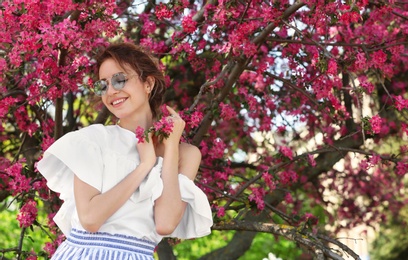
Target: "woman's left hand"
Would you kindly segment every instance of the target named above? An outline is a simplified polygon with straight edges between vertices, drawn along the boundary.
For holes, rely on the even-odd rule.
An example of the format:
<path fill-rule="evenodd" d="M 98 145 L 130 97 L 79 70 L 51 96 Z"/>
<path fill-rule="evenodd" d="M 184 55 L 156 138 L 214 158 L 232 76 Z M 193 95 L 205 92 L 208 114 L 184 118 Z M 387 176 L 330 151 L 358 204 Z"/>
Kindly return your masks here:
<path fill-rule="evenodd" d="M 166 117 L 166 120 L 170 121 L 174 124 L 173 125 L 172 131 L 168 137 L 163 140 L 163 144 L 166 146 L 170 144 L 174 144 L 178 145 L 180 141 L 180 139 L 184 130 L 185 125 L 185 121 L 181 118 L 177 112 L 170 107 L 166 106 L 166 107 L 170 114 L 171 115 Z"/>

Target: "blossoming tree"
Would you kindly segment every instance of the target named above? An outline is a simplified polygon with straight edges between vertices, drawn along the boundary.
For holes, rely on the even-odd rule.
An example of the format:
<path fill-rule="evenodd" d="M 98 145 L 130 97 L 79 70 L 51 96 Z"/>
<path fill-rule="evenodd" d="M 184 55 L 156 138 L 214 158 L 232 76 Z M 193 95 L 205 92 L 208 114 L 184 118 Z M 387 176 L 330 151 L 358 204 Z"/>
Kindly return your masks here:
<path fill-rule="evenodd" d="M 0 3 L 0 142 L 0 201 L 7 205 L 14 202 L 20 210 L 16 217 L 21 227 L 21 237 L 14 248 L 0 249 L 3 253 L 12 252 L 20 259 L 33 259 L 42 254 L 51 255 L 63 238 L 51 218 L 61 204 L 34 167 L 45 149 L 63 134 L 93 123 L 107 123 L 111 120 L 105 108 L 93 102 L 94 96 L 89 87 L 94 77 L 94 56 L 110 41 L 132 41 L 149 49 L 160 58 L 168 80 L 166 103 L 177 108 L 187 123 L 185 139 L 199 147 L 204 156 L 196 182 L 207 194 L 214 212 L 214 230 L 239 230 L 227 246 L 208 254 L 204 259 L 236 259 L 248 249 L 256 231 L 267 232 L 295 241 L 303 248 L 320 259 L 330 258 L 339 259 L 344 253 L 358 259 L 355 253 L 335 239 L 336 231 L 361 224 L 372 225 L 383 221 L 406 204 L 403 181 L 408 168 L 406 139 L 407 135 L 408 3 L 399 1 L 309 0 L 300 1 L 238 0 L 101 1 L 89 0 L 42 1 L 38 0 L 5 0 Z M 39 227 L 55 241 L 44 246 L 44 252 L 35 252 L 22 248 L 22 241 L 27 238 L 27 228 Z M 37 219 L 38 209 L 50 212 L 48 224 Z M 325 232 L 321 222 L 329 223 L 332 228 L 329 236 Z M 317 208 L 324 212 L 324 217 L 314 214 Z M 330 244 L 336 244 L 341 250 L 332 250 Z"/>

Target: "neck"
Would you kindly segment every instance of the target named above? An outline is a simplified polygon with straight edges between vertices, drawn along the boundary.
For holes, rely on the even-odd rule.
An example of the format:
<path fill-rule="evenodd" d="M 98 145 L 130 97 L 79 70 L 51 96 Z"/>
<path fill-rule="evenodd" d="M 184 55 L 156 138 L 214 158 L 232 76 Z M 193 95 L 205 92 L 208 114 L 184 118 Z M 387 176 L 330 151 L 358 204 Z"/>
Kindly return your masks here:
<path fill-rule="evenodd" d="M 154 122 L 153 117 L 151 113 L 147 114 L 145 114 L 136 118 L 122 118 L 118 121 L 118 125 L 123 128 L 133 132 L 139 127 L 146 129 L 147 129 L 154 125 L 153 124 Z"/>

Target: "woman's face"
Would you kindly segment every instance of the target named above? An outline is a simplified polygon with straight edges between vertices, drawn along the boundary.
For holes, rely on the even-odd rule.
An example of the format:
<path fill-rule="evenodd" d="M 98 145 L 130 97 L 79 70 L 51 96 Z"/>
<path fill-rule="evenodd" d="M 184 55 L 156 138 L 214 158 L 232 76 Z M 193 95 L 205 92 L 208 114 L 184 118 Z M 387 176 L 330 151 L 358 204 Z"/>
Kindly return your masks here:
<path fill-rule="evenodd" d="M 150 88 L 148 81 L 144 82 L 141 80 L 135 71 L 129 68 L 123 69 L 114 59 L 106 59 L 101 65 L 99 69 L 99 79 L 105 79 L 108 83 L 108 88 L 106 92 L 102 97 L 102 101 L 112 114 L 113 113 L 118 119 L 133 118 L 137 119 L 138 115 L 145 114 L 150 112 L 150 108 L 148 100 L 149 96 Z M 118 90 L 112 87 L 112 76 L 121 72 L 126 74 L 126 80 L 122 89 Z"/>

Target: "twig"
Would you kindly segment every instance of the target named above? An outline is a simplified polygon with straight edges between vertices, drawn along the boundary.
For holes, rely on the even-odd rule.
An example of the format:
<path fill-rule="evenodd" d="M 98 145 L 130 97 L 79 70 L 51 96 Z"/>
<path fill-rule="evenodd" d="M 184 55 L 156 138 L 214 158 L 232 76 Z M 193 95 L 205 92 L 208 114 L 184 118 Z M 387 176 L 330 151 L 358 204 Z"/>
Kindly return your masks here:
<path fill-rule="evenodd" d="M 17 260 L 21 260 L 22 254 L 22 250 L 23 242 L 25 235 L 26 228 L 24 227 L 23 227 L 20 234 L 20 238 L 19 241 L 17 249 L 18 247 L 17 255 L 18 253 Z"/>
<path fill-rule="evenodd" d="M 198 103 L 206 88 L 217 83 L 220 79 L 224 77 L 224 76 L 227 72 L 232 66 L 233 62 L 231 61 L 229 61 L 215 80 L 211 81 L 207 81 L 200 87 L 200 91 L 199 92 L 195 98 L 193 103 L 190 107 L 189 110 L 190 112 L 193 111 L 193 110 Z"/>

